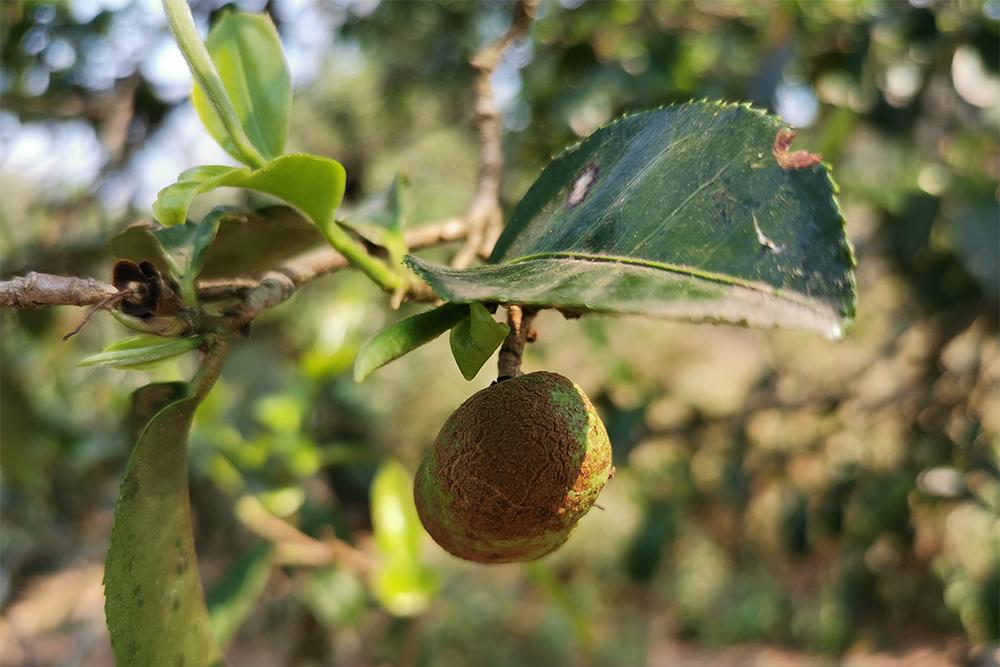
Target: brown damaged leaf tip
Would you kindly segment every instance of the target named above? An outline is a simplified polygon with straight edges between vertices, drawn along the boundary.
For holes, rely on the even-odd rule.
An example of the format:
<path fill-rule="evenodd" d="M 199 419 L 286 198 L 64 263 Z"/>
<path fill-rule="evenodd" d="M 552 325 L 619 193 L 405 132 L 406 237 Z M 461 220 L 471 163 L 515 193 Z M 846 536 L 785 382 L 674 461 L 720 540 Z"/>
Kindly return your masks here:
<path fill-rule="evenodd" d="M 772 148 L 772 153 L 779 165 L 785 169 L 798 169 L 807 168 L 820 163 L 822 159 L 821 155 L 803 150 L 789 151 L 790 144 L 797 134 L 789 128 L 781 128 L 777 133 Z"/>

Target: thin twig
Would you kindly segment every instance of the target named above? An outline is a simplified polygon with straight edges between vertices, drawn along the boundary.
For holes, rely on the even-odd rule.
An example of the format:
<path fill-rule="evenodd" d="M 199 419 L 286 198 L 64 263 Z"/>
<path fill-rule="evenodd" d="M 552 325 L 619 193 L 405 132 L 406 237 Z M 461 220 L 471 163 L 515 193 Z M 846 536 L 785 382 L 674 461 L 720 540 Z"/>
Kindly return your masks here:
<path fill-rule="evenodd" d="M 510 330 L 500 349 L 498 357 L 498 379 L 502 380 L 522 376 L 521 366 L 524 348 L 527 343 L 534 341 L 537 335 L 532 326 L 533 320 L 537 314 L 537 310 L 515 305 L 511 305 L 507 307 Z"/>
<path fill-rule="evenodd" d="M 514 8 L 510 27 L 504 35 L 475 54 L 470 62 L 476 72 L 474 87 L 475 95 L 475 121 L 480 141 L 480 167 L 477 180 L 477 187 L 466 216 L 469 234 L 465 244 L 453 258 L 452 266 L 458 268 L 469 266 L 477 255 L 484 258 L 490 254 L 503 226 L 500 198 L 503 164 L 501 122 L 501 115 L 492 86 L 492 76 L 502 56 L 508 47 L 527 32 L 537 8 L 538 0 L 518 0 Z"/>
<path fill-rule="evenodd" d="M 99 303 L 118 292 L 112 285 L 90 278 L 67 277 L 30 271 L 27 275 L 0 282 L 0 308 L 40 308 L 61 305 L 88 306 Z"/>
<path fill-rule="evenodd" d="M 328 248 L 323 248 L 298 256 L 278 269 L 265 274 L 257 286 L 248 290 L 244 287 L 237 288 L 244 292 L 240 306 L 230 313 L 237 328 L 251 321 L 265 310 L 279 305 L 292 296 L 297 288 L 315 279 L 348 266 L 348 262 L 340 255 Z M 407 245 L 411 249 L 417 249 L 465 239 L 469 227 L 460 219 L 452 219 L 441 223 L 416 229 L 406 234 Z M 430 290 L 422 289 L 419 283 L 412 286 L 407 294 L 409 300 L 424 301 L 436 298 Z"/>
<path fill-rule="evenodd" d="M 61 305 L 78 306 L 92 306 L 116 294 L 116 290 L 112 285 L 90 278 L 69 277 L 33 272 L 23 276 L 0 282 L 0 308 L 38 308 Z M 261 279 L 244 278 L 204 281 L 198 283 L 199 298 L 204 301 L 244 300 L 256 290 L 263 288 L 268 294 L 274 289 L 267 280 L 276 278 L 273 274 L 280 274 L 279 282 L 289 281 L 292 290 L 312 280 L 349 266 L 346 259 L 331 248 L 323 247 L 303 254 L 290 260 L 283 266 L 267 274 Z M 456 218 L 414 229 L 406 234 L 407 245 L 413 250 L 464 240 L 468 231 L 463 219 Z M 283 299 L 264 299 L 262 293 L 252 297 L 259 308 L 275 306 L 291 296 L 291 291 Z M 418 299 L 424 296 L 420 290 L 413 293 Z"/>
<path fill-rule="evenodd" d="M 256 535 L 273 543 L 275 548 L 274 559 L 282 565 L 291 565 L 315 567 L 322 567 L 337 563 L 361 573 L 371 570 L 374 564 L 371 556 L 334 536 L 330 536 L 320 540 L 309 536 L 287 522 L 268 511 L 256 497 L 248 494 L 241 497 L 236 503 L 235 514 L 239 521 Z"/>

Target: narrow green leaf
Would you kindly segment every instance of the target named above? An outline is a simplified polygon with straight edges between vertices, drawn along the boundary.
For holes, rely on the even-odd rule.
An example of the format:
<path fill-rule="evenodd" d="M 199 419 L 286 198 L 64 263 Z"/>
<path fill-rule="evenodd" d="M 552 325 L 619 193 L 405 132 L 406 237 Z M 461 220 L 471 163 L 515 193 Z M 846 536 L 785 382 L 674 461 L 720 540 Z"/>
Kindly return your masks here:
<path fill-rule="evenodd" d="M 170 30 L 190 69 L 197 86 L 202 87 L 234 150 L 234 154 L 241 162 L 257 168 L 267 161 L 248 138 L 210 55 L 199 35 L 187 0 L 161 0 Z"/>
<path fill-rule="evenodd" d="M 505 323 L 497 322 L 482 303 L 471 303 L 469 307 L 469 314 L 451 329 L 450 344 L 454 358 L 466 380 L 472 380 L 497 348 L 501 345 L 509 332 L 509 326 Z"/>
<path fill-rule="evenodd" d="M 421 561 L 421 544 L 423 532 L 413 500 L 413 481 L 401 464 L 395 461 L 388 461 L 380 466 L 371 486 L 371 506 L 373 530 L 381 564 L 373 579 L 373 591 L 377 599 L 390 613 L 401 616 L 416 615 L 426 608 L 437 586 L 437 577 Z"/>
<path fill-rule="evenodd" d="M 82 359 L 77 365 L 83 367 L 103 366 L 127 370 L 149 370 L 156 367 L 161 363 L 196 349 L 205 341 L 202 336 L 192 336 L 180 339 L 165 339 L 159 336 L 142 334 L 123 338 L 106 347 L 102 352 Z"/>
<path fill-rule="evenodd" d="M 787 150 L 788 133 L 778 119 L 745 106 L 698 102 L 622 117 L 552 160 L 515 209 L 487 265 L 458 271 L 408 257 L 408 264 L 441 296 L 451 302 L 487 301 L 619 314 L 634 313 L 688 320 L 799 328 L 837 338 L 855 313 L 854 260 L 828 166 L 806 153 L 795 161 Z"/>
<path fill-rule="evenodd" d="M 408 226 L 411 220 L 412 204 L 409 188 L 410 184 L 409 179 L 405 174 L 399 172 L 393 180 L 387 196 L 387 206 L 389 215 L 386 225 L 390 229 L 401 232 Z"/>
<path fill-rule="evenodd" d="M 221 646 L 227 645 L 252 610 L 266 588 L 272 570 L 271 545 L 262 543 L 255 546 L 239 556 L 208 594 L 207 601 L 213 634 L 217 643 Z"/>
<path fill-rule="evenodd" d="M 209 616 L 204 601 L 193 538 L 187 475 L 187 438 L 199 398 L 190 396 L 165 405 L 149 422 L 133 450 L 119 494 L 105 567 L 105 613 L 116 660 L 119 665 L 223 665 L 221 652 L 213 638 Z"/>
<path fill-rule="evenodd" d="M 287 136 L 292 98 L 291 79 L 278 34 L 270 18 L 265 14 L 254 14 L 239 12 L 226 12 L 213 26 L 206 41 L 206 46 L 242 127 L 253 146 L 267 159 L 272 159 L 282 154 Z M 226 151 L 239 160 L 243 159 L 204 90 L 196 83 L 192 93 L 192 103 L 210 133 Z"/>
<path fill-rule="evenodd" d="M 353 374 L 356 382 L 360 382 L 377 369 L 438 337 L 464 318 L 468 312 L 467 306 L 458 304 L 445 304 L 432 310 L 415 315 L 384 328 L 363 344 L 356 357 Z"/>

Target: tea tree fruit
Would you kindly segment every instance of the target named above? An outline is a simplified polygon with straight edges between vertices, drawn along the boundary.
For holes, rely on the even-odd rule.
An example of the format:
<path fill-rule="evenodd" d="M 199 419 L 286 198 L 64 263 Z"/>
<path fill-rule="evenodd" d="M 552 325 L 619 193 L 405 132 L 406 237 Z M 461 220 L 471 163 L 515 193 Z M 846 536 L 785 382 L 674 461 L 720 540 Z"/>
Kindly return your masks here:
<path fill-rule="evenodd" d="M 581 517 L 589 511 L 612 473 L 611 449 L 606 430 L 590 400 L 576 384 L 558 373 L 536 372 L 496 383 L 470 397 L 448 418 L 418 472 L 414 489 L 416 505 L 422 524 L 439 545 L 455 556 L 484 564 L 532 560 L 548 554 L 564 543 Z"/>

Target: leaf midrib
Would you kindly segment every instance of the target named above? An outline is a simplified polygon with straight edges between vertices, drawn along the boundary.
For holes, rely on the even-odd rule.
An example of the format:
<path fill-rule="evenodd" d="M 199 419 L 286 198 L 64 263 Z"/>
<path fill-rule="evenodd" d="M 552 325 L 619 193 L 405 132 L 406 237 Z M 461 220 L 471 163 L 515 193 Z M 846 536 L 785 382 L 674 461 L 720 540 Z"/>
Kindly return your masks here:
<path fill-rule="evenodd" d="M 530 261 L 552 259 L 572 259 L 597 262 L 622 264 L 660 270 L 728 285 L 734 285 L 786 300 L 818 313 L 822 311 L 816 307 L 816 300 L 827 302 L 829 298 L 821 297 L 800 296 L 797 292 L 790 292 L 766 283 L 752 281 L 724 274 L 701 270 L 687 266 L 636 258 L 574 252 L 551 252 L 527 255 L 506 261 L 495 266 L 518 264 Z"/>

